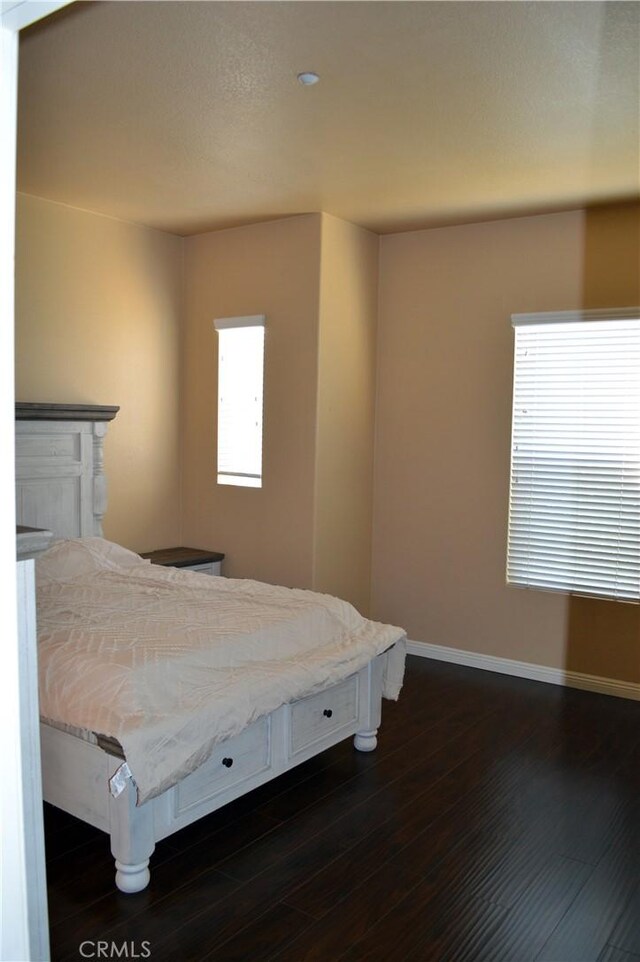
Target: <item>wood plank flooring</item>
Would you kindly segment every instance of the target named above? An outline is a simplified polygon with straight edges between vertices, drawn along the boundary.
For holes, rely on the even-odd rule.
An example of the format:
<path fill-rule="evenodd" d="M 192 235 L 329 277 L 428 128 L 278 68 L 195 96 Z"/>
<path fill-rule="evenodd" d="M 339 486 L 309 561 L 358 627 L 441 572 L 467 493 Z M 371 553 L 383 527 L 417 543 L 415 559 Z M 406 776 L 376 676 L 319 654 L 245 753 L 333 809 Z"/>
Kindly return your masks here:
<path fill-rule="evenodd" d="M 157 962 L 483 962 L 640 962 L 640 704 L 410 657 L 405 685 L 398 704 L 385 702 L 378 751 L 369 755 L 356 753 L 349 740 L 159 844 L 152 859 L 150 889 L 132 897 L 116 892 L 107 836 L 45 805 L 52 959 L 61 962 L 86 958 L 103 941 Z"/>

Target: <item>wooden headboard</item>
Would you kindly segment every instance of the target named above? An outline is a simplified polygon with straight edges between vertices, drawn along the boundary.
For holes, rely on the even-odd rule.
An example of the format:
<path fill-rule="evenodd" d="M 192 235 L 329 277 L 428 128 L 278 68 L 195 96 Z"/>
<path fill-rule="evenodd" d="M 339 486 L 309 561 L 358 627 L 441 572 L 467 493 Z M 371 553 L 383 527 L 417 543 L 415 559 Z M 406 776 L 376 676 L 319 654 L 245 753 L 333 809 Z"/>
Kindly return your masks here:
<path fill-rule="evenodd" d="M 106 509 L 106 480 L 103 469 L 103 443 L 108 424 L 117 414 L 119 407 L 111 406 L 18 402 L 16 406 L 16 511 L 18 524 L 52 531 L 55 539 L 102 535 L 102 518 Z"/>

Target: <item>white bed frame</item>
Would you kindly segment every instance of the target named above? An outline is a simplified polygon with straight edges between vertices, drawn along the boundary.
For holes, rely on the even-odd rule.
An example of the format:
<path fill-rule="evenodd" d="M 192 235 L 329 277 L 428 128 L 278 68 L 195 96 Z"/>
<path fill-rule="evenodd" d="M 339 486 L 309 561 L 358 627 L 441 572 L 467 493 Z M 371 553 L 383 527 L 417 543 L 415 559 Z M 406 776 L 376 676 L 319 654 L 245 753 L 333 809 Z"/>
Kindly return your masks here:
<path fill-rule="evenodd" d="M 123 758 L 100 745 L 43 723 L 41 729 L 43 796 L 45 800 L 109 834 L 116 867 L 115 885 L 124 893 L 143 891 L 150 879 L 149 861 L 157 842 L 353 734 L 356 749 L 367 752 L 375 750 L 381 714 L 382 681 L 386 654 L 381 654 L 356 674 L 330 688 L 283 706 L 217 747 L 206 763 L 163 794 L 137 806 L 135 785 L 123 765 Z M 103 469 L 103 441 L 108 423 L 119 409 L 94 406 L 20 404 L 16 406 L 16 459 L 17 523 L 50 530 L 55 538 L 102 535 L 101 521 L 106 507 L 106 485 Z"/>

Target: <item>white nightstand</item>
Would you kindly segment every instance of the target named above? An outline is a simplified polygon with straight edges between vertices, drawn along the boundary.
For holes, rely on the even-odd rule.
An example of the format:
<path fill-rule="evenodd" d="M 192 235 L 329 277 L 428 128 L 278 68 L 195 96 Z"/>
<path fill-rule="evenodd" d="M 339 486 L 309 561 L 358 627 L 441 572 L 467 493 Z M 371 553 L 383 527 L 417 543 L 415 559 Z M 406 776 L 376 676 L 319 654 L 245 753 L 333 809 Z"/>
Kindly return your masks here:
<path fill-rule="evenodd" d="M 214 576 L 220 576 L 222 562 L 226 556 L 222 553 L 195 548 L 181 547 L 174 547 L 143 553 L 141 556 L 155 564 L 180 568 Z"/>

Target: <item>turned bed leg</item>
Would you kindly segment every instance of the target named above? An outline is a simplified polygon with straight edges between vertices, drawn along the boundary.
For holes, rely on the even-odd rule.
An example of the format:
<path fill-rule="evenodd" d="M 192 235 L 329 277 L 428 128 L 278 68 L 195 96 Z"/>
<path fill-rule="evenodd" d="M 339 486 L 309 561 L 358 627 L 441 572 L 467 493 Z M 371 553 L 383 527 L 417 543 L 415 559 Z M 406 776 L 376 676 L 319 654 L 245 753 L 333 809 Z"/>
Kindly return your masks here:
<path fill-rule="evenodd" d="M 155 842 L 153 834 L 153 813 L 150 805 L 136 806 L 136 789 L 129 777 L 125 788 L 117 798 L 110 797 L 110 821 L 111 851 L 115 859 L 116 874 L 115 879 L 117 888 L 124 893 L 130 894 L 142 891 L 146 888 L 150 880 L 149 859 L 155 848 Z"/>
<path fill-rule="evenodd" d="M 384 665 L 384 658 L 378 656 L 368 667 L 366 688 L 361 691 L 361 701 L 358 722 L 359 728 L 354 737 L 354 748 L 361 752 L 373 752 L 377 746 L 377 733 L 381 720 L 382 685 Z"/>
<path fill-rule="evenodd" d="M 149 859 L 137 864 L 127 864 L 115 859 L 116 872 L 115 877 L 116 886 L 122 892 L 126 894 L 131 894 L 139 892 L 146 888 L 150 880 Z"/>
<path fill-rule="evenodd" d="M 377 728 L 369 731 L 364 731 L 356 733 L 354 739 L 354 745 L 357 750 L 363 752 L 370 752 L 375 750 L 377 746 Z"/>

